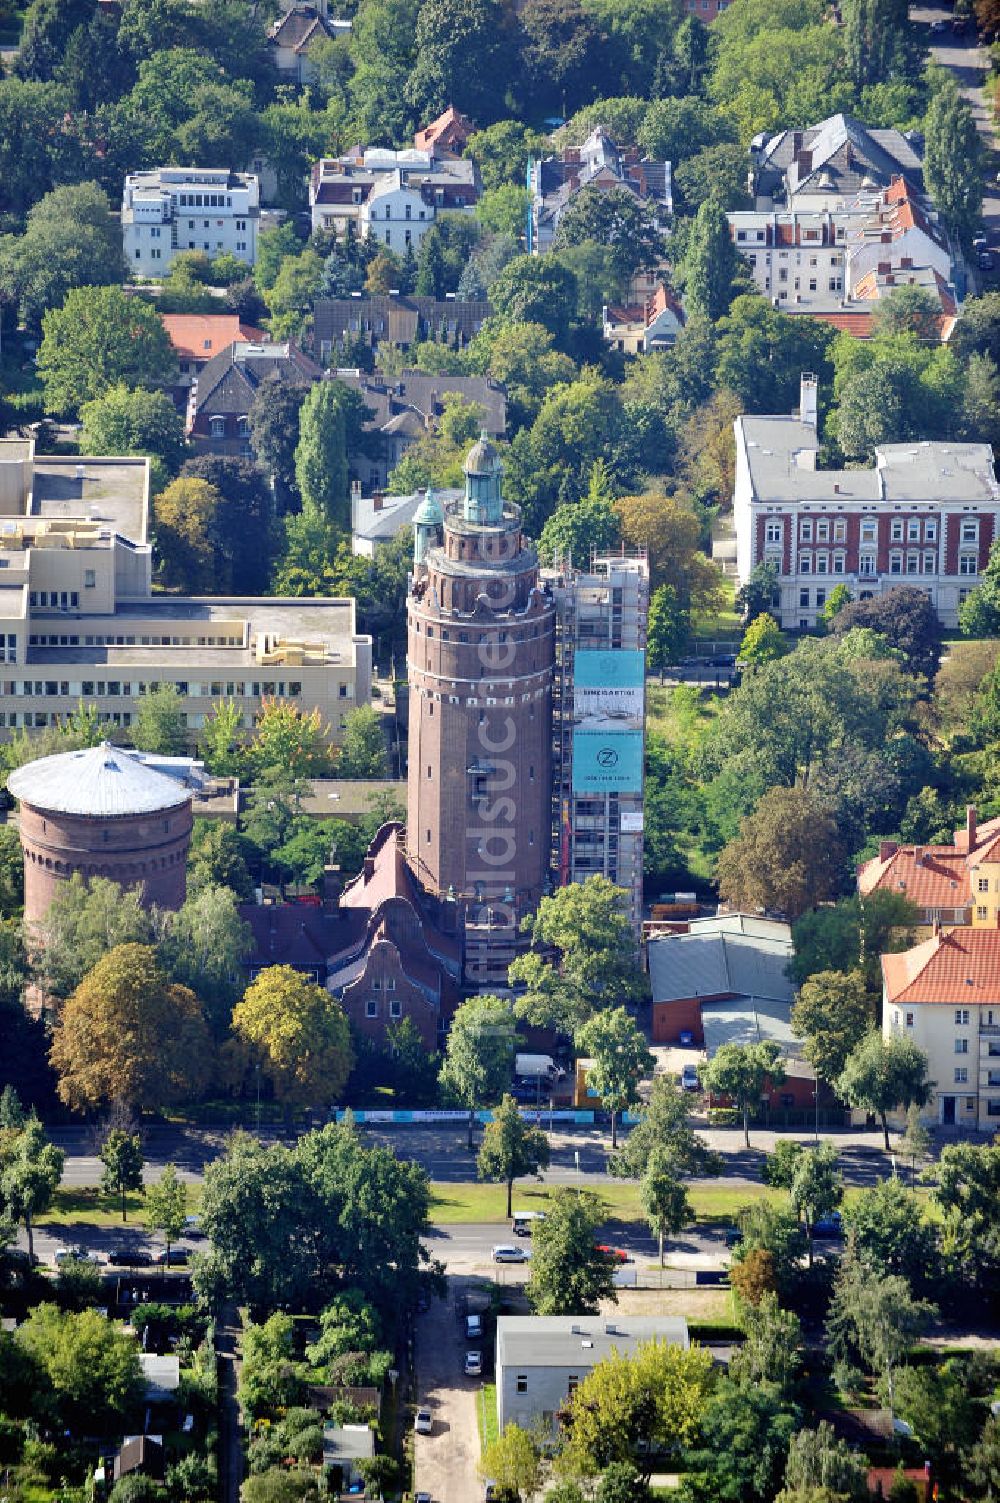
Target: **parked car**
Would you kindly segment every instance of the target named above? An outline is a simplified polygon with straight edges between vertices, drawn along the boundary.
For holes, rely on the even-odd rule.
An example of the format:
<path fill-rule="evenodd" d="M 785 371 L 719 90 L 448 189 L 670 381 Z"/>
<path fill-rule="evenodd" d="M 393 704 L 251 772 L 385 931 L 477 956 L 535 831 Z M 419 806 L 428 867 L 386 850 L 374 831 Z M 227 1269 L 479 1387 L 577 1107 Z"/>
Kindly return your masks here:
<path fill-rule="evenodd" d="M 55 1251 L 53 1261 L 58 1268 L 68 1262 L 77 1261 L 99 1265 L 101 1260 L 97 1254 L 89 1252 L 86 1248 L 80 1245 L 75 1245 L 68 1247 L 60 1247 Z"/>
<path fill-rule="evenodd" d="M 698 1092 L 700 1089 L 700 1084 L 697 1069 L 694 1065 L 688 1064 L 683 1067 L 681 1075 L 681 1086 L 684 1091 L 693 1092 Z"/>
<path fill-rule="evenodd" d="M 512 1263 L 522 1263 L 530 1260 L 530 1250 L 510 1244 L 499 1244 L 492 1247 L 492 1260 L 497 1263 L 505 1262 Z"/>
<path fill-rule="evenodd" d="M 631 1257 L 626 1251 L 602 1244 L 597 1244 L 597 1250 L 613 1261 L 620 1264 L 624 1264 L 632 1261 Z"/>
<path fill-rule="evenodd" d="M 201 1221 L 199 1216 L 195 1214 L 185 1217 L 184 1235 L 189 1238 L 203 1238 L 205 1234 L 201 1226 Z"/>
<path fill-rule="evenodd" d="M 414 1499 L 414 1503 L 433 1503 L 432 1496 L 429 1492 L 423 1491 L 419 1491 L 413 1495 Z"/>
<path fill-rule="evenodd" d="M 466 1338 L 471 1341 L 481 1339 L 483 1335 L 483 1328 L 482 1315 L 473 1313 L 466 1315 L 465 1321 L 466 1327 Z"/>
<path fill-rule="evenodd" d="M 827 1215 L 820 1217 L 812 1224 L 812 1238 L 825 1239 L 834 1239 L 841 1238 L 844 1234 L 841 1213 L 836 1210 Z"/>
<path fill-rule="evenodd" d="M 689 1030 L 682 1030 L 679 1036 L 679 1043 L 681 1047 L 692 1047 L 694 1043 L 694 1039 L 693 1032 Z"/>
<path fill-rule="evenodd" d="M 973 248 L 977 251 L 987 250 L 988 244 L 988 238 L 985 230 L 981 229 L 974 235 L 972 242 Z"/>
<path fill-rule="evenodd" d="M 153 1261 L 152 1254 L 143 1249 L 124 1247 L 117 1247 L 110 1250 L 108 1256 L 108 1263 L 114 1266 L 129 1267 L 139 1267 L 150 1266 Z"/>
<path fill-rule="evenodd" d="M 481 1352 L 471 1350 L 466 1352 L 464 1367 L 465 1376 L 481 1376 L 483 1369 L 483 1361 Z"/>
<path fill-rule="evenodd" d="M 994 258 L 991 252 L 987 251 L 981 251 L 978 256 L 978 264 L 981 270 L 992 270 L 994 266 Z"/>
<path fill-rule="evenodd" d="M 950 23 L 944 19 L 937 19 L 930 24 L 930 31 L 932 35 L 940 34 L 948 30 Z"/>
<path fill-rule="evenodd" d="M 416 1432 L 422 1434 L 431 1434 L 433 1429 L 433 1420 L 431 1412 L 428 1408 L 419 1408 L 416 1413 L 414 1425 Z"/>
<path fill-rule="evenodd" d="M 154 1255 L 153 1262 L 158 1266 L 186 1266 L 190 1260 L 190 1253 L 188 1249 L 183 1247 L 172 1247 L 169 1252 L 169 1259 L 165 1249 L 158 1252 Z"/>
<path fill-rule="evenodd" d="M 727 1226 L 724 1232 L 725 1245 L 729 1248 L 735 1247 L 741 1243 L 743 1239 L 743 1234 L 740 1228 L 736 1226 Z"/>

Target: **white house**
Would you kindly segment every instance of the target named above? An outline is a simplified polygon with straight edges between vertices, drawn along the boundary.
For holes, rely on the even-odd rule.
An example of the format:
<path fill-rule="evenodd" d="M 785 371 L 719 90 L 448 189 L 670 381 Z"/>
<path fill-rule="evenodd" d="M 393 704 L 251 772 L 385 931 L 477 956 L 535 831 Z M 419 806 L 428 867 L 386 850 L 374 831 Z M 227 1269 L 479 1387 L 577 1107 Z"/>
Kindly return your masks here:
<path fill-rule="evenodd" d="M 924 1118 L 947 1125 L 956 1124 L 994 1133 L 1000 1128 L 1000 930 L 966 926 L 946 929 L 936 924 L 931 938 L 904 953 L 883 955 L 883 1035 L 904 1034 L 929 1056 L 928 1075 L 935 1087 Z"/>
<path fill-rule="evenodd" d="M 122 210 L 124 254 L 132 273 L 144 277 L 165 276 L 176 253 L 187 250 L 203 251 L 213 259 L 227 252 L 253 267 L 256 261 L 258 222 L 261 214 L 258 177 L 222 169 L 180 168 L 169 167 L 126 176 Z"/>
<path fill-rule="evenodd" d="M 473 160 L 436 154 L 435 150 L 359 148 L 339 158 L 325 158 L 314 164 L 310 178 L 309 199 L 313 231 L 331 230 L 342 236 L 351 223 L 361 239 L 372 233 L 380 243 L 402 256 L 411 244 L 415 252 L 440 212 L 472 212 L 479 197 L 479 180 Z"/>
<path fill-rule="evenodd" d="M 512 1422 L 531 1432 L 539 1427 L 555 1431 L 559 1413 L 580 1382 L 596 1364 L 616 1352 L 625 1357 L 633 1354 L 638 1346 L 655 1340 L 687 1350 L 690 1344 L 686 1320 L 680 1317 L 501 1316 L 496 1324 L 496 1388 L 499 1432 Z"/>

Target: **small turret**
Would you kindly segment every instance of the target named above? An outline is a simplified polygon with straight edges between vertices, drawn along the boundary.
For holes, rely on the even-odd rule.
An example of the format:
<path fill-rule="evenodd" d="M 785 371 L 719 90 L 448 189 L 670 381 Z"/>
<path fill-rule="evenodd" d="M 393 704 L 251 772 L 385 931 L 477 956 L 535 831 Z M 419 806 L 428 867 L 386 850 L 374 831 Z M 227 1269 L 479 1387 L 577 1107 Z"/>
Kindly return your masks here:
<path fill-rule="evenodd" d="M 429 487 L 413 518 L 414 538 L 414 565 L 422 562 L 429 547 L 441 542 L 444 519 L 442 509 L 432 489 Z"/>
<path fill-rule="evenodd" d="M 498 450 L 490 440 L 484 430 L 469 452 L 463 466 L 466 477 L 466 492 L 464 506 L 464 517 L 467 522 L 482 525 L 499 525 L 503 519 L 503 506 L 501 488 L 503 468 Z"/>

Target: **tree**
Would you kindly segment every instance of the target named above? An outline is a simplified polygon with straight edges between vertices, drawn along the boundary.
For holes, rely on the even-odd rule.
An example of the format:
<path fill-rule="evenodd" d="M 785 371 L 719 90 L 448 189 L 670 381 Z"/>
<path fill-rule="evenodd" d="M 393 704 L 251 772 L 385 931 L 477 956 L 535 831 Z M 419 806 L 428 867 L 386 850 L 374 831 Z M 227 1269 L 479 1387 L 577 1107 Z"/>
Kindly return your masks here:
<path fill-rule="evenodd" d="M 154 500 L 154 520 L 156 547 L 165 582 L 183 592 L 197 594 L 213 593 L 230 587 L 231 577 L 219 573 L 214 535 L 215 523 L 223 501 L 220 492 L 205 480 L 183 477 L 172 482 Z"/>
<path fill-rule="evenodd" d="M 835 1284 L 827 1325 L 827 1339 L 835 1358 L 840 1362 L 855 1352 L 869 1371 L 884 1381 L 890 1411 L 895 1412 L 895 1374 L 915 1339 L 923 1333 L 936 1310 L 928 1302 L 915 1299 L 906 1280 L 898 1275 L 878 1275 L 849 1255 L 842 1261 Z"/>
<path fill-rule="evenodd" d="M 238 905 L 241 895 L 230 886 L 207 883 L 199 888 L 189 881 L 187 897 L 181 909 L 169 916 L 159 950 L 174 981 L 197 989 L 216 1037 L 229 1027 L 232 1005 L 243 989 L 246 968 L 254 947 L 252 928 L 241 918 Z M 231 827 L 215 824 L 216 835 L 211 846 L 221 863 L 237 837 Z M 234 862 L 226 874 L 242 881 L 242 874 Z"/>
<path fill-rule="evenodd" d="M 533 422 L 548 391 L 557 384 L 574 381 L 576 366 L 569 356 L 553 348 L 553 334 L 539 323 L 522 322 L 490 317 L 467 349 L 467 357 L 470 367 L 490 376 L 505 386 L 508 399 L 508 421 L 513 432 Z M 481 252 L 476 261 L 480 265 L 486 252 Z M 574 499 L 566 504 L 576 504 Z"/>
<path fill-rule="evenodd" d="M 120 1197 L 123 1224 L 127 1219 L 127 1192 L 142 1190 L 144 1157 L 139 1135 L 114 1127 L 106 1136 L 100 1150 L 100 1158 L 104 1167 L 101 1182 L 102 1191 L 108 1195 L 116 1195 Z"/>
<path fill-rule="evenodd" d="M 897 1411 L 910 1427 L 916 1440 L 928 1458 L 941 1488 L 950 1491 L 961 1486 L 966 1460 L 980 1431 L 979 1409 L 975 1397 L 969 1392 L 968 1375 L 959 1363 L 953 1360 L 936 1369 L 901 1368 L 895 1380 L 895 1398 Z"/>
<path fill-rule="evenodd" d="M 0 238 L 0 297 L 15 307 L 18 319 L 33 332 L 40 332 L 42 316 L 47 309 L 61 305 L 71 288 L 86 285 L 110 285 L 122 279 L 125 273 L 120 231 L 115 227 L 106 193 L 96 183 L 84 182 L 57 187 L 35 204 L 28 214 L 24 235 Z"/>
<path fill-rule="evenodd" d="M 324 264 L 320 256 L 309 247 L 297 255 L 289 256 L 282 262 L 275 281 L 265 294 L 270 314 L 269 327 L 274 338 L 294 338 L 301 335 L 309 319 L 323 279 Z"/>
<path fill-rule="evenodd" d="M 776 562 L 772 559 L 764 559 L 753 568 L 747 581 L 736 593 L 735 606 L 742 616 L 745 629 L 759 616 L 770 610 L 780 598 L 778 591 L 779 574 Z"/>
<path fill-rule="evenodd" d="M 559 1188 L 554 1192 L 544 1221 L 536 1223 L 533 1238 L 531 1272 L 526 1291 L 533 1311 L 540 1315 L 597 1314 L 601 1299 L 617 1302 L 613 1262 L 597 1244 L 597 1233 L 604 1216 L 602 1202 L 591 1192 Z"/>
<path fill-rule="evenodd" d="M 318 709 L 307 711 L 300 709 L 294 702 L 267 697 L 263 702 L 255 721 L 253 739 L 248 748 L 249 759 L 259 779 L 276 770 L 295 780 L 321 776 L 328 770 L 329 758 L 327 739 L 329 727 L 325 725 Z"/>
<path fill-rule="evenodd" d="M 35 1306 L 16 1332 L 16 1342 L 38 1364 L 52 1386 L 60 1425 L 76 1433 L 103 1435 L 119 1433 L 125 1417 L 142 1396 L 143 1383 L 135 1338 L 95 1309 L 73 1312 L 60 1311 L 53 1303 L 46 1303 Z"/>
<path fill-rule="evenodd" d="M 967 1469 L 969 1478 L 978 1490 L 978 1495 L 987 1503 L 995 1503 L 1000 1496 L 1000 1416 L 990 1414 L 987 1418 L 979 1439 L 972 1447 L 968 1457 Z"/>
<path fill-rule="evenodd" d="M 796 1036 L 805 1040 L 804 1054 L 821 1080 L 831 1084 L 839 1078 L 853 1049 L 860 1043 L 874 1022 L 871 1001 L 860 972 L 854 971 L 848 974 L 834 970 L 822 970 L 814 973 L 802 984 L 793 1006 L 791 1016 L 792 1029 Z"/>
<path fill-rule="evenodd" d="M 925 592 L 910 586 L 896 586 L 877 598 L 847 603 L 836 614 L 832 623 L 833 632 L 841 634 L 859 627 L 867 627 L 879 632 L 900 655 L 905 671 L 932 681 L 938 671 L 942 647 L 941 624 L 934 606 Z"/>
<path fill-rule="evenodd" d="M 490 291 L 490 298 L 495 314 L 504 322 L 541 325 L 552 335 L 557 345 L 565 343 L 577 303 L 576 277 L 555 258 L 522 255 L 509 261 L 494 282 Z"/>
<path fill-rule="evenodd" d="M 837 1437 L 832 1425 L 822 1419 L 815 1430 L 802 1429 L 792 1438 L 785 1474 L 785 1492 L 778 1496 L 791 1503 L 791 1494 L 804 1499 L 819 1490 L 835 1495 L 849 1503 L 868 1503 L 867 1460 L 851 1449 L 845 1441 Z"/>
<path fill-rule="evenodd" d="M 643 1178 L 654 1157 L 663 1156 L 679 1177 L 707 1176 L 721 1171 L 721 1161 L 692 1129 L 689 1099 L 670 1075 L 659 1073 L 654 1075 L 648 1096 L 638 1108 L 639 1119 L 613 1161 L 613 1173 L 628 1178 Z"/>
<path fill-rule="evenodd" d="M 577 566 L 586 565 L 594 552 L 604 552 L 616 546 L 620 532 L 618 518 L 610 499 L 600 496 L 593 498 L 588 495 L 577 501 L 567 502 L 557 507 L 544 524 L 539 541 L 539 554 L 545 563 L 550 563 L 558 556 L 561 560 L 573 559 Z"/>
<path fill-rule="evenodd" d="M 45 390 L 45 407 L 48 412 L 61 415 L 75 413 L 87 402 L 102 396 L 117 383 L 129 387 L 154 386 L 168 382 L 176 367 L 175 355 L 157 310 L 139 299 L 126 296 L 120 286 L 71 288 L 61 307 L 47 310 L 42 319 L 43 335 L 36 364 Z"/>
<path fill-rule="evenodd" d="M 601 188 L 584 186 L 570 201 L 559 221 L 553 248 L 559 250 L 590 241 L 609 248 L 611 252 L 611 270 L 620 281 L 628 281 L 640 268 L 656 266 L 663 257 L 664 241 L 647 206 L 629 190 L 614 188 L 608 191 Z"/>
<path fill-rule="evenodd" d="M 736 1384 L 725 1378 L 716 1385 L 701 1414 L 696 1443 L 690 1446 L 684 1457 L 685 1488 L 696 1503 L 770 1503 L 778 1491 L 785 1468 L 791 1437 L 797 1426 L 799 1413 L 781 1402 L 770 1388 Z"/>
<path fill-rule="evenodd" d="M 59 1076 L 59 1098 L 74 1109 L 92 1107 L 109 1100 L 122 1100 L 140 1111 L 196 1097 L 206 1085 L 211 1071 L 210 1042 L 200 1002 L 190 990 L 169 980 L 160 967 L 155 950 L 146 944 L 119 944 L 98 961 L 67 1000 L 52 1036 L 51 1061 Z"/>
<path fill-rule="evenodd" d="M 680 1458 L 681 1449 L 695 1437 L 701 1412 L 712 1387 L 711 1359 L 706 1349 L 694 1345 L 687 1350 L 664 1341 L 655 1340 L 638 1344 L 629 1356 L 615 1350 L 583 1376 L 567 1401 L 564 1451 L 560 1463 L 572 1474 L 588 1478 L 605 1471 L 609 1465 L 631 1463 L 644 1483 L 648 1482 L 652 1455 Z"/>
<path fill-rule="evenodd" d="M 233 1030 L 258 1054 L 263 1072 L 270 1079 L 276 1096 L 289 1109 L 296 1107 L 329 1106 L 339 1098 L 353 1065 L 349 1026 L 342 1009 L 331 994 L 285 964 L 263 968 L 233 1011 Z"/>
<path fill-rule="evenodd" d="M 702 1071 L 703 1084 L 712 1096 L 731 1098 L 742 1115 L 746 1148 L 750 1147 L 749 1130 L 750 1111 L 758 1106 L 769 1081 L 772 1088 L 782 1085 L 787 1075 L 781 1061 L 781 1049 L 772 1039 L 753 1044 L 743 1045 L 731 1043 L 721 1045 Z"/>
<path fill-rule="evenodd" d="M 914 1193 L 893 1177 L 860 1190 L 846 1211 L 845 1218 L 858 1262 L 877 1276 L 899 1275 L 914 1289 L 926 1289 L 933 1285 L 940 1263 L 935 1228 L 924 1218 L 922 1205 Z"/>
<path fill-rule="evenodd" d="M 906 1128 L 898 1143 L 898 1149 L 901 1155 L 910 1160 L 910 1180 L 912 1188 L 917 1162 L 926 1163 L 932 1156 L 932 1140 L 929 1132 L 921 1123 L 919 1107 L 911 1104 L 906 1113 Z"/>
<path fill-rule="evenodd" d="M 836 1083 L 837 1092 L 853 1106 L 865 1109 L 878 1116 L 882 1126 L 886 1153 L 889 1149 L 888 1113 L 897 1108 L 908 1109 L 911 1105 L 924 1106 L 930 1098 L 932 1083 L 927 1078 L 927 1057 L 912 1040 L 895 1033 L 887 1038 L 873 1028 L 851 1052 Z"/>
<path fill-rule="evenodd" d="M 830 351 L 834 336 L 828 326 L 812 320 L 805 321 L 774 308 L 768 300 L 755 294 L 743 293 L 733 299 L 727 313 L 717 323 L 716 381 L 739 398 L 744 410 L 759 413 L 786 411 L 798 406 L 802 370 L 817 371 L 822 385 L 831 378 Z"/>
<path fill-rule="evenodd" d="M 844 607 L 852 603 L 853 597 L 848 586 L 842 582 L 835 585 L 829 594 L 821 612 L 822 619 L 828 630 Z"/>
<path fill-rule="evenodd" d="M 769 613 L 762 613 L 754 618 L 745 631 L 739 652 L 739 664 L 744 670 L 753 669 L 781 657 L 788 651 L 789 645 L 776 620 Z"/>
<path fill-rule="evenodd" d="M 194 478 L 206 481 L 220 495 L 221 501 L 211 520 L 209 533 L 215 558 L 217 593 L 262 594 L 268 585 L 273 545 L 273 499 L 265 476 L 251 461 L 227 456 L 203 454 L 184 462 L 181 479 Z"/>
<path fill-rule="evenodd" d="M 482 1475 L 490 1478 L 498 1489 L 530 1498 L 538 1491 L 542 1476 L 541 1452 L 537 1441 L 530 1433 L 513 1424 L 508 1424 L 501 1435 L 496 1437 L 485 1446 L 479 1468 Z"/>
<path fill-rule="evenodd" d="M 471 1152 L 474 1111 L 497 1100 L 509 1087 L 513 1073 L 515 1045 L 515 1026 L 510 1004 L 499 997 L 486 995 L 473 998 L 458 1007 L 450 1023 L 440 1081 L 443 1089 L 469 1110 L 469 1129 L 468 1144 Z"/>
<path fill-rule="evenodd" d="M 77 872 L 68 881 L 61 884 L 49 907 L 31 956 L 35 978 L 46 993 L 57 998 L 67 998 L 89 972 L 114 946 L 129 943 L 150 944 L 156 937 L 152 916 L 141 904 L 141 888 L 123 889 L 107 879 L 93 878 L 89 883 Z"/>
<path fill-rule="evenodd" d="M 945 1144 L 934 1169 L 931 1197 L 943 1214 L 944 1226 L 943 1239 L 954 1255 L 969 1286 L 991 1290 L 995 1285 L 1000 1257 L 1000 1227 L 997 1207 L 1000 1203 L 1000 1146 L 975 1144 Z"/>
<path fill-rule="evenodd" d="M 678 661 L 688 642 L 691 630 L 690 611 L 681 606 L 676 586 L 662 583 L 652 594 L 649 605 L 647 633 L 647 656 L 650 667 L 661 674 L 661 683 L 665 667 Z"/>
<path fill-rule="evenodd" d="M 137 701 L 135 722 L 131 733 L 133 744 L 138 750 L 160 756 L 181 756 L 187 751 L 187 720 L 183 708 L 183 701 L 175 685 L 164 682 L 141 692 Z"/>
<path fill-rule="evenodd" d="M 418 12 L 415 32 L 416 58 L 405 88 L 406 100 L 422 119 L 433 119 L 451 104 L 474 118 L 488 123 L 501 112 L 505 83 L 509 74 L 504 15 L 496 0 L 423 0 Z"/>
<path fill-rule="evenodd" d="M 180 1179 L 175 1165 L 168 1163 L 164 1167 L 158 1180 L 146 1187 L 144 1220 L 151 1231 L 162 1233 L 165 1242 L 166 1266 L 169 1266 L 170 1247 L 182 1236 L 187 1220 L 188 1191 L 186 1183 Z"/>
<path fill-rule="evenodd" d="M 507 1195 L 506 1217 L 510 1219 L 512 1212 L 512 1187 L 516 1178 L 535 1173 L 541 1168 L 547 1167 L 549 1160 L 549 1144 L 543 1132 L 526 1124 L 513 1097 L 505 1094 L 485 1127 L 477 1161 L 477 1178 L 505 1184 Z"/>
<path fill-rule="evenodd" d="M 387 777 L 389 772 L 388 759 L 381 715 L 371 706 L 358 706 L 347 713 L 341 739 L 337 767 L 338 776 L 345 778 L 377 779 Z"/>
<path fill-rule="evenodd" d="M 717 874 L 721 897 L 743 910 L 778 910 L 793 920 L 814 905 L 832 896 L 842 880 L 843 853 L 837 824 L 827 806 L 804 787 L 773 787 L 761 798 L 754 813 L 742 819 L 738 834 L 718 855 Z"/>
<path fill-rule="evenodd" d="M 740 1207 L 736 1218 L 743 1237 L 734 1250 L 731 1261 L 734 1266 L 741 1266 L 751 1260 L 757 1252 L 764 1254 L 769 1262 L 756 1268 L 756 1280 L 765 1282 L 785 1299 L 791 1295 L 799 1280 L 801 1262 L 806 1252 L 806 1240 L 800 1219 L 791 1209 L 767 1201 L 759 1200 Z"/>
<path fill-rule="evenodd" d="M 279 516 L 291 511 L 299 497 L 296 475 L 295 456 L 299 438 L 300 411 L 310 388 L 302 384 L 273 376 L 261 382 L 251 401 L 249 415 L 251 442 L 256 460 L 269 473 L 275 493 L 276 507 Z"/>
<path fill-rule="evenodd" d="M 685 305 L 690 314 L 702 315 L 714 322 L 726 314 L 732 301 L 734 284 L 742 269 L 739 254 L 734 246 L 724 208 L 716 197 L 710 196 L 699 208 L 689 235 L 683 265 Z"/>
<path fill-rule="evenodd" d="M 675 1236 L 691 1221 L 693 1214 L 691 1204 L 669 1153 L 663 1149 L 655 1149 L 650 1157 L 640 1184 L 641 1201 L 650 1227 L 658 1237 L 660 1266 L 664 1267 L 664 1240 L 666 1236 Z"/>
<path fill-rule="evenodd" d="M 981 140 L 970 109 L 951 79 L 947 78 L 936 88 L 927 111 L 925 122 L 924 172 L 927 189 L 950 228 L 967 245 L 982 214 L 983 177 Z"/>
<path fill-rule="evenodd" d="M 595 1013 L 578 1031 L 576 1037 L 577 1048 L 594 1060 L 588 1071 L 588 1086 L 594 1089 L 611 1116 L 612 1152 L 617 1149 L 617 1125 L 619 1114 L 636 1102 L 639 1082 L 653 1070 L 654 1060 L 636 1023 L 623 1006 Z"/>
<path fill-rule="evenodd" d="M 221 778 L 239 777 L 246 765 L 243 740 L 244 712 L 238 701 L 230 699 L 213 702 L 211 713 L 206 717 L 198 743 L 199 753 L 211 775 Z"/>
<path fill-rule="evenodd" d="M 0 915 L 7 917 L 17 916 L 23 906 L 24 880 L 24 858 L 17 830 L 13 826 L 4 824 L 0 829 Z"/>
<path fill-rule="evenodd" d="M 838 1155 L 834 1143 L 826 1142 L 804 1151 L 796 1165 L 789 1189 L 790 1198 L 797 1215 L 802 1219 L 809 1242 L 809 1261 L 812 1266 L 813 1244 L 812 1239 L 814 1226 L 819 1219 L 833 1212 L 843 1197 L 843 1180 L 838 1168 Z"/>
<path fill-rule="evenodd" d="M 622 497 L 616 504 L 624 540 L 634 546 L 644 546 L 648 552 L 651 586 L 654 591 L 662 584 L 673 585 L 681 609 L 695 613 L 717 610 L 722 599 L 721 574 L 718 566 L 706 557 L 701 546 L 702 524 L 689 500 L 681 495 L 663 496 L 648 492 L 643 495 Z"/>
<path fill-rule="evenodd" d="M 16 1133 L 10 1146 L 4 1145 L 0 1153 L 0 1193 L 6 1212 L 14 1223 L 23 1222 L 28 1242 L 29 1261 L 34 1262 L 33 1233 L 36 1218 L 50 1207 L 62 1176 L 65 1154 L 48 1141 L 38 1118 L 32 1115 Z"/>
<path fill-rule="evenodd" d="M 347 432 L 344 397 L 347 389 L 341 381 L 319 381 L 311 387 L 303 400 L 299 413 L 299 438 L 295 453 L 295 477 L 304 505 L 323 515 L 331 522 L 341 526 L 349 525 Z"/>
<path fill-rule="evenodd" d="M 799 1319 L 792 1311 L 781 1309 L 776 1293 L 766 1292 L 758 1302 L 746 1305 L 740 1312 L 745 1335 L 743 1344 L 733 1352 L 729 1367 L 729 1378 L 742 1387 L 764 1387 L 782 1396 L 788 1395 L 793 1389 L 801 1363 L 799 1353 L 801 1330 Z"/>
<path fill-rule="evenodd" d="M 129 388 L 123 384 L 115 384 L 99 397 L 83 404 L 79 412 L 83 429 L 80 441 L 82 453 L 102 455 L 147 455 L 156 462 L 163 477 L 176 471 L 184 457 L 186 448 L 182 421 L 170 396 L 163 392 Z"/>

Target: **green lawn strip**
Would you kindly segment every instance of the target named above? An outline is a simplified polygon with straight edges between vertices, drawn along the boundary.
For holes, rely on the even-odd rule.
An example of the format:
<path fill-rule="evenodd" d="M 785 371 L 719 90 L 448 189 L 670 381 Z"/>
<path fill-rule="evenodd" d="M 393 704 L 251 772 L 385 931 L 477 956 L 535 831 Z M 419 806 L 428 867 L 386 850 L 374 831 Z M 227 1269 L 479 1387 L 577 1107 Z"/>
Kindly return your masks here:
<path fill-rule="evenodd" d="M 107 1195 L 95 1186 L 64 1186 L 56 1190 L 51 1208 L 36 1220 L 36 1229 L 46 1229 L 60 1226 L 83 1225 L 106 1228 L 119 1227 L 124 1232 L 145 1228 L 143 1217 L 143 1197 L 134 1191 L 126 1196 L 127 1220 L 122 1223 L 120 1197 Z M 188 1214 L 195 1214 L 201 1199 L 201 1185 L 188 1184 Z"/>
<path fill-rule="evenodd" d="M 498 1438 L 498 1428 L 496 1394 L 496 1383 L 485 1383 L 476 1397 L 477 1422 L 479 1431 L 481 1453 Z"/>
<path fill-rule="evenodd" d="M 433 1182 L 430 1215 L 432 1223 L 441 1225 L 470 1223 L 500 1223 L 506 1221 L 506 1192 L 504 1186 L 471 1182 Z M 697 1223 L 731 1222 L 740 1206 L 760 1197 L 781 1200 L 783 1193 L 753 1184 L 736 1186 L 722 1183 L 691 1187 L 688 1192 Z M 583 1181 L 581 1188 L 593 1189 L 606 1205 L 609 1220 L 628 1222 L 644 1221 L 638 1182 L 616 1182 L 594 1186 Z M 513 1207 L 519 1210 L 544 1210 L 557 1186 L 527 1183 L 514 1186 Z"/>

